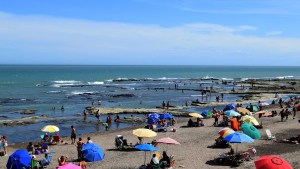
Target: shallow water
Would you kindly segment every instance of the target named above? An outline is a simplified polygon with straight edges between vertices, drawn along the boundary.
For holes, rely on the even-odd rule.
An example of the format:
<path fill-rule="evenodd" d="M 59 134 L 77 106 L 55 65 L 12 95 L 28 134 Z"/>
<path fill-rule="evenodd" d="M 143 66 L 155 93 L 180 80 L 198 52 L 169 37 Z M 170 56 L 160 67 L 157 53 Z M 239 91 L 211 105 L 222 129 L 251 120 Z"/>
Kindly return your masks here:
<path fill-rule="evenodd" d="M 38 123 L 23 126 L 5 127 L 0 127 L 0 135 L 6 135 L 11 143 L 20 142 L 38 139 L 40 134 L 43 134 L 40 130 L 44 125 L 54 123 L 51 119 L 55 118 L 60 122 L 57 124 L 61 129 L 60 134 L 66 136 L 70 134 L 70 126 L 73 125 L 77 128 L 77 133 L 100 132 L 104 132 L 104 127 L 95 124 L 97 118 L 89 118 L 94 123 L 86 123 L 82 122 L 82 118 L 75 115 L 81 114 L 86 106 L 90 106 L 100 100 L 103 107 L 138 108 L 152 108 L 161 105 L 162 101 L 170 101 L 170 105 L 180 106 L 185 105 L 186 101 L 190 102 L 197 99 L 205 101 L 214 101 L 217 94 L 213 93 L 210 97 L 202 97 L 201 92 L 192 89 L 202 89 L 213 87 L 228 90 L 233 88 L 233 84 L 223 85 L 216 84 L 209 80 L 200 80 L 200 78 L 206 77 L 223 78 L 230 79 L 238 77 L 247 78 L 272 78 L 288 76 L 300 77 L 300 71 L 299 67 L 253 67 L 231 66 L 28 66 L 7 66 L 0 66 L 0 89 L 1 93 L 0 98 L 0 120 L 11 119 L 18 119 L 27 115 L 19 114 L 25 109 L 32 109 L 36 110 L 35 116 L 44 115 L 48 115 L 49 118 L 39 120 Z M 133 125 L 122 123 L 118 125 L 113 123 L 110 129 L 115 129 L 129 127 Z M 233 101 L 237 99 L 237 95 L 225 95 L 224 101 Z M 208 108 L 192 108 L 187 111 L 193 111 L 200 112 Z M 174 90 L 175 84 L 178 85 L 178 90 Z M 60 106 L 64 106 L 65 110 L 61 111 Z M 53 106 L 57 107 L 55 111 L 51 110 Z M 106 115 L 102 115 L 102 120 L 106 119 Z M 190 89 L 192 90 L 179 90 L 181 89 Z M 63 120 L 64 118 L 73 120 Z M 137 115 L 143 117 L 146 115 Z M 128 115 L 120 115 L 123 117 Z"/>

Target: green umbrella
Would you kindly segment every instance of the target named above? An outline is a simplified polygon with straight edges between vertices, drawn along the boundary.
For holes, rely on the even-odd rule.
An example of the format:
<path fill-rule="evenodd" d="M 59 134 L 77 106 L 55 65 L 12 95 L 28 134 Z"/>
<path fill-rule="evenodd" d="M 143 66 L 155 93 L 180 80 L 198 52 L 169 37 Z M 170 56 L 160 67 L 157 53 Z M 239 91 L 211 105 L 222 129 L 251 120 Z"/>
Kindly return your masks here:
<path fill-rule="evenodd" d="M 254 139 L 260 139 L 261 137 L 261 135 L 259 131 L 251 124 L 247 123 L 243 123 L 241 126 L 241 128 L 244 133 L 245 134 L 249 136 Z"/>

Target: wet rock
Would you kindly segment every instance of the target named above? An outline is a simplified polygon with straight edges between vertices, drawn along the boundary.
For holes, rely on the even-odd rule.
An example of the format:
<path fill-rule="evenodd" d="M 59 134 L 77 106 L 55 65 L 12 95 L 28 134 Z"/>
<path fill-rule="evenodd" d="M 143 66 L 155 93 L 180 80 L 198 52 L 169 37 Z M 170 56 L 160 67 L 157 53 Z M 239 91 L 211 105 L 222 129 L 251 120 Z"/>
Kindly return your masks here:
<path fill-rule="evenodd" d="M 35 114 L 37 111 L 38 110 L 30 109 L 26 109 L 24 110 L 19 114 Z"/>
<path fill-rule="evenodd" d="M 115 95 L 111 95 L 111 97 L 116 97 L 114 98 L 123 97 L 133 97 L 136 95 L 132 94 L 117 94 Z"/>

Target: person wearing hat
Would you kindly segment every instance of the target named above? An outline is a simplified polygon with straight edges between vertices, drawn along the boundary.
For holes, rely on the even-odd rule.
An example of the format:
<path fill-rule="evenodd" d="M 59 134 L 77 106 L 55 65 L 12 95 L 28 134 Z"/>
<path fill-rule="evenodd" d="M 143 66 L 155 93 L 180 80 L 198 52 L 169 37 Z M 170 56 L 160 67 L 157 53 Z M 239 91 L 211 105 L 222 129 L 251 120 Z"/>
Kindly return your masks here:
<path fill-rule="evenodd" d="M 38 164 L 37 166 L 38 162 L 36 159 L 36 156 L 34 155 L 32 155 L 30 164 L 30 168 L 33 169 L 38 169 Z"/>

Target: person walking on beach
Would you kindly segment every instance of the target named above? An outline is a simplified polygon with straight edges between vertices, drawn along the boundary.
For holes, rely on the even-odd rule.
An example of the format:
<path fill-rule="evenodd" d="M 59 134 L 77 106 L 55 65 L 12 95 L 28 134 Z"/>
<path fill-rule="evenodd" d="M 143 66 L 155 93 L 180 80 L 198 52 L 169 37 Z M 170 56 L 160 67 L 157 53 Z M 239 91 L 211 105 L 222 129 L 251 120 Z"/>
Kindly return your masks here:
<path fill-rule="evenodd" d="M 281 121 L 282 123 L 285 116 L 285 112 L 283 108 L 280 112 L 281 117 Z"/>
<path fill-rule="evenodd" d="M 76 131 L 74 127 L 75 126 L 71 126 L 71 136 L 72 144 L 74 144 L 76 140 Z"/>

